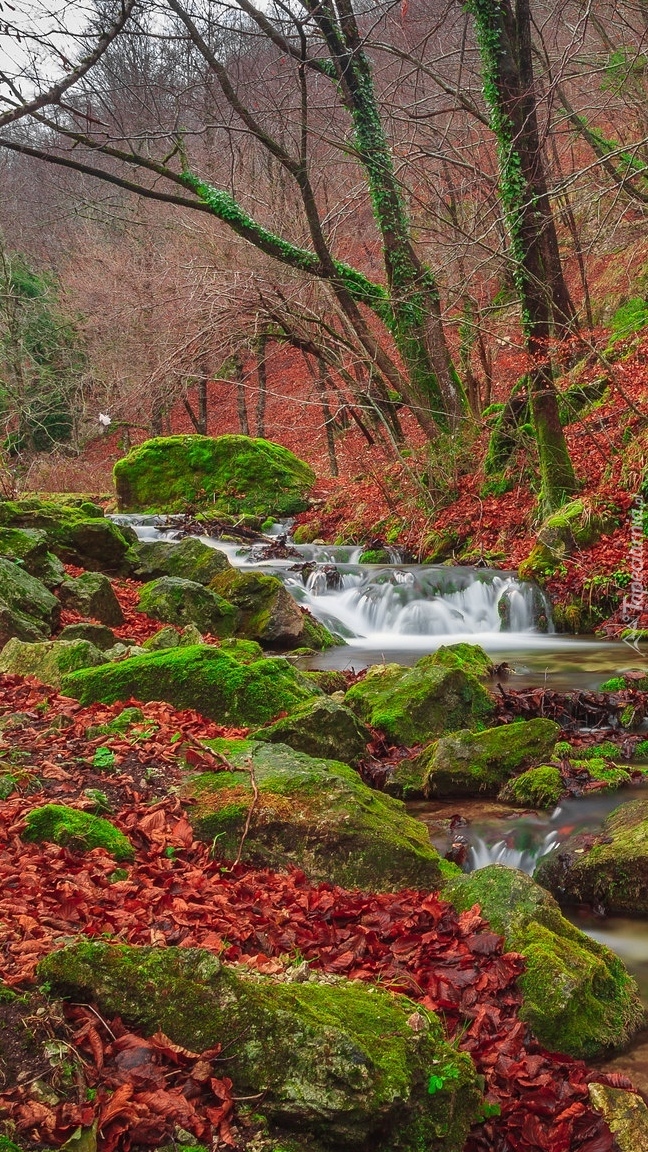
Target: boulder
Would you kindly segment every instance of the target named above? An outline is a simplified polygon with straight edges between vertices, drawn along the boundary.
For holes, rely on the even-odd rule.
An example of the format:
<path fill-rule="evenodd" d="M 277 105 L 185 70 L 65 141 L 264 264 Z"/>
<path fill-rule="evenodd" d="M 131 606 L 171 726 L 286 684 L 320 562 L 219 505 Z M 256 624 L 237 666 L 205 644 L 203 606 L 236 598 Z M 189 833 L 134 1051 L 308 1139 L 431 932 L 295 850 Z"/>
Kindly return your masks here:
<path fill-rule="evenodd" d="M 5 528 L 0 528 L 0 554 L 7 559 L 20 563 L 26 572 L 40 580 L 50 589 L 57 587 L 65 577 L 65 570 L 60 560 L 49 551 L 46 532 L 38 529 Z"/>
<path fill-rule="evenodd" d="M 608 915 L 646 916 L 648 910 L 648 800 L 637 799 L 617 808 L 607 817 L 598 834 L 577 833 L 564 840 L 550 853 L 541 859 L 534 874 L 535 879 L 554 894 L 560 902 L 572 905 L 584 904 L 603 908 Z"/>
<path fill-rule="evenodd" d="M 516 804 L 526 808 L 554 808 L 566 790 L 560 771 L 555 765 L 540 765 L 524 772 L 506 783 L 499 792 L 499 798 L 502 802 Z"/>
<path fill-rule="evenodd" d="M 155 619 L 180 626 L 191 624 L 197 627 L 201 633 L 207 633 L 221 637 L 231 636 L 236 629 L 240 614 L 238 609 L 217 593 L 197 582 L 176 577 L 163 577 L 144 585 L 139 597 L 138 610 Z"/>
<path fill-rule="evenodd" d="M 460 911 L 467 911 L 477 904 L 493 930 L 504 936 L 506 949 L 520 953 L 526 960 L 526 970 L 518 981 L 525 1000 L 520 1015 L 528 1024 L 540 1042 L 548 1049 L 582 1058 L 589 1058 L 626 1043 L 646 1022 L 635 980 L 630 976 L 617 956 L 604 946 L 592 940 L 563 917 L 557 902 L 525 873 L 498 865 L 491 865 L 471 874 L 455 877 L 446 884 L 442 894 Z"/>
<path fill-rule="evenodd" d="M 256 732 L 255 739 L 272 743 L 280 743 L 311 756 L 341 761 L 347 764 L 353 764 L 366 753 L 368 743 L 371 739 L 371 732 L 362 724 L 351 710 L 333 701 L 326 695 L 305 703 L 291 714 Z"/>
<path fill-rule="evenodd" d="M 585 500 L 577 499 L 564 505 L 546 519 L 539 530 L 536 543 L 527 559 L 522 562 L 519 568 L 520 579 L 536 579 L 540 584 L 553 574 L 564 558 L 577 550 L 590 547 L 599 540 L 602 535 L 612 532 L 617 525 L 612 517 L 594 509 Z"/>
<path fill-rule="evenodd" d="M 450 668 L 457 668 L 478 678 L 486 678 L 492 676 L 494 672 L 494 666 L 490 658 L 483 648 L 478 645 L 461 642 L 451 645 L 443 645 L 429 658 L 431 666 L 436 666 Z"/>
<path fill-rule="evenodd" d="M 80 669 L 99 666 L 107 663 L 107 656 L 90 642 L 82 639 L 65 641 L 59 640 L 30 643 L 12 637 L 4 647 L 0 655 L 0 672 L 24 676 L 33 676 L 42 683 L 51 687 L 59 688 L 65 675 Z"/>
<path fill-rule="evenodd" d="M 214 578 L 209 585 L 211 589 L 236 606 L 240 612 L 239 634 L 259 642 L 267 647 L 292 649 L 303 645 L 321 649 L 336 643 L 326 628 L 310 617 L 301 609 L 280 580 L 276 577 L 255 572 L 243 572 L 232 568 Z"/>
<path fill-rule="evenodd" d="M 73 673 L 64 678 L 62 692 L 86 704 L 97 702 L 109 703 L 134 698 L 141 701 L 164 700 L 180 709 L 191 708 L 222 724 L 256 727 L 274 718 L 281 712 L 289 713 L 316 693 L 282 657 L 264 658 L 246 661 L 237 658 L 236 650 L 207 645 L 158 651 L 124 660 L 119 663 Z"/>
<path fill-rule="evenodd" d="M 192 821 L 196 838 L 215 844 L 219 858 L 232 861 L 237 855 L 251 808 L 250 826 L 242 847 L 242 860 L 253 865 L 281 870 L 297 865 L 315 882 L 328 881 L 347 887 L 375 891 L 414 887 L 428 889 L 437 888 L 448 866 L 432 846 L 426 826 L 408 815 L 402 803 L 367 787 L 353 769 L 339 762 L 311 757 L 280 744 L 261 743 L 255 740 L 207 742 L 232 765 L 232 771 L 206 772 L 190 779 L 182 796 L 191 803 Z M 254 805 L 250 768 L 253 772 L 259 795 Z"/>
<path fill-rule="evenodd" d="M 64 805 L 48 804 L 42 807 L 33 809 L 26 815 L 26 826 L 20 837 L 27 842 L 50 842 L 65 847 L 74 852 L 84 853 L 101 847 L 118 861 L 131 861 L 135 855 L 133 847 L 126 835 L 113 825 L 110 821 Z"/>
<path fill-rule="evenodd" d="M 28 498 L 14 501 L 0 501 L 0 526 L 27 529 L 36 529 L 44 531 L 50 551 L 67 563 L 72 563 L 87 569 L 115 573 L 128 573 L 130 569 L 129 549 L 138 536 L 127 526 L 120 527 L 104 517 L 101 507 L 81 501 L 74 505 Z"/>
<path fill-rule="evenodd" d="M 59 601 L 45 586 L 41 581 L 30 575 L 18 564 L 0 557 L 0 644 L 4 644 L 12 637 L 17 637 L 22 640 L 31 641 L 46 639 L 58 624 L 60 613 Z"/>
<path fill-rule="evenodd" d="M 644 1149 L 648 1149 L 648 1109 L 642 1098 L 636 1092 L 591 1082 L 588 1087 L 590 1101 L 594 1108 L 603 1115 L 614 1137 L 619 1152 L 640 1152 Z"/>
<path fill-rule="evenodd" d="M 434 656 L 425 656 L 410 669 L 393 663 L 371 667 L 364 678 L 346 692 L 345 702 L 364 722 L 382 730 L 395 742 L 408 745 L 422 743 L 445 732 L 484 722 L 491 716 L 495 706 L 492 697 L 476 678 L 459 668 L 446 668 L 434 663 Z"/>
<path fill-rule="evenodd" d="M 269 516 L 282 517 L 293 515 L 307 507 L 307 496 L 315 481 L 315 474 L 309 466 L 284 447 L 264 440 L 238 435 L 225 435 L 215 438 L 197 435 L 183 435 L 151 439 L 139 445 L 115 464 L 114 475 L 119 509 L 125 511 L 174 511 L 202 503 L 209 506 L 210 514 L 234 514 L 247 513 L 265 518 Z"/>
<path fill-rule="evenodd" d="M 60 586 L 59 599 L 62 607 L 78 612 L 82 616 L 94 619 L 105 625 L 120 627 L 125 621 L 124 614 L 108 577 L 99 572 L 85 572 L 78 578 L 67 577 Z"/>
<path fill-rule="evenodd" d="M 39 977 L 59 993 L 95 1003 L 105 1017 L 119 1016 L 148 1036 L 161 1029 L 173 1042 L 198 1053 L 221 1044 L 227 1051 L 226 1072 L 238 1097 L 263 1098 L 263 1114 L 276 1128 L 316 1139 L 320 1148 L 374 1149 L 378 1152 L 461 1152 L 471 1124 L 477 1117 L 482 1097 L 471 1059 L 445 1040 L 439 1018 L 404 997 L 343 979 L 333 983 L 312 979 L 303 983 L 283 982 L 223 963 L 214 955 L 202 949 L 133 947 L 81 941 L 49 955 L 39 966 Z M 432 1068 L 439 1088 L 429 1090 Z"/>
<path fill-rule="evenodd" d="M 160 541 L 140 542 L 133 547 L 134 563 L 134 576 L 138 579 L 147 582 L 166 576 L 191 580 L 206 586 L 220 572 L 229 570 L 231 566 L 225 553 L 207 545 L 195 537 L 186 537 L 178 542 Z"/>
<path fill-rule="evenodd" d="M 57 636 L 57 642 L 81 640 L 87 641 L 101 651 L 105 651 L 115 645 L 115 636 L 112 630 L 105 625 L 86 622 L 81 622 L 65 626 Z"/>
<path fill-rule="evenodd" d="M 421 752 L 417 762 L 424 770 L 424 793 L 428 798 L 441 797 L 486 795 L 494 797 L 511 776 L 547 758 L 553 748 L 560 730 L 560 726 L 551 720 L 538 718 L 528 721 L 519 721 L 478 732 L 462 730 L 441 738 Z"/>

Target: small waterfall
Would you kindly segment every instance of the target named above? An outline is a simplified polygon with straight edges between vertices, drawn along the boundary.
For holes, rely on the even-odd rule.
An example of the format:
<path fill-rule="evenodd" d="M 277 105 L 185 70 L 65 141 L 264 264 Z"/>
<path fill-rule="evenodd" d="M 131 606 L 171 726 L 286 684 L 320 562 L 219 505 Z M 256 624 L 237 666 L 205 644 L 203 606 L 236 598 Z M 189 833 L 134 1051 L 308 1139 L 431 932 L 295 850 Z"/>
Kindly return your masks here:
<path fill-rule="evenodd" d="M 532 875 L 540 858 L 554 849 L 558 843 L 558 833 L 554 829 L 535 845 L 529 848 L 518 848 L 507 839 L 501 839 L 490 845 L 478 835 L 469 849 L 466 871 L 473 872 L 493 864 L 499 864 L 509 868 L 520 870 Z"/>

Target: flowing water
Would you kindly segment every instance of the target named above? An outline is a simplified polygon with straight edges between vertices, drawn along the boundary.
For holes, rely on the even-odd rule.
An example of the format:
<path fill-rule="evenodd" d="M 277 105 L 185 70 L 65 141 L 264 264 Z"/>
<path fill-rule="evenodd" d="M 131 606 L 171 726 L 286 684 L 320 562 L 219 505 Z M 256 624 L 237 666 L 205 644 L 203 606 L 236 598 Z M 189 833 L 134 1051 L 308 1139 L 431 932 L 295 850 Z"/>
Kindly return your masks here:
<path fill-rule="evenodd" d="M 511 686 L 542 684 L 561 691 L 571 688 L 595 689 L 611 675 L 638 664 L 637 654 L 623 644 L 590 637 L 575 638 L 555 634 L 546 597 L 538 587 L 518 580 L 515 573 L 455 566 L 403 565 L 395 551 L 390 565 L 359 565 L 362 548 L 349 546 L 294 545 L 297 556 L 284 560 L 259 560 L 259 545 L 244 546 L 201 537 L 201 541 L 226 553 L 232 565 L 277 574 L 297 601 L 346 642 L 309 661 L 317 668 L 360 668 L 382 661 L 409 664 L 443 644 L 465 641 L 481 644 L 497 663 L 505 661 L 512 667 Z M 596 831 L 611 810 L 627 800 L 648 795 L 648 787 L 608 796 L 597 795 L 564 802 L 552 813 L 521 812 L 503 805 L 474 800 L 409 805 L 411 812 L 427 824 L 433 841 L 443 853 L 450 846 L 449 822 L 458 813 L 468 822 L 461 830 L 469 843 L 468 871 L 495 863 L 532 873 L 539 858 L 575 830 Z M 648 1006 L 648 923 L 617 919 L 591 920 L 577 919 L 583 929 L 618 953 L 637 977 Z M 159 529 L 160 518 L 153 516 L 117 516 L 114 520 L 132 525 L 141 540 L 177 539 L 177 528 Z M 633 1075 L 648 1082 L 648 1041 L 644 1041 Z M 290 525 L 281 522 L 272 529 L 275 536 L 286 534 Z"/>

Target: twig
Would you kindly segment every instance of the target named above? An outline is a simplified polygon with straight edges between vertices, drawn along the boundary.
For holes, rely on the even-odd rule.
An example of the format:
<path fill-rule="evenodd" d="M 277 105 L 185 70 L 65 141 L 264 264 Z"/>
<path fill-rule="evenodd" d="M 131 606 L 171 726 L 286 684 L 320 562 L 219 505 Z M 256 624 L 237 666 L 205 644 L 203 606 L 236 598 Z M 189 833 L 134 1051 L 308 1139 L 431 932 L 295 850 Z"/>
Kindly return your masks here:
<path fill-rule="evenodd" d="M 252 802 L 248 810 L 245 825 L 240 842 L 237 854 L 233 864 L 234 867 L 240 863 L 244 844 L 249 831 L 252 815 L 259 797 L 259 792 L 254 772 L 254 767 L 251 757 L 247 757 L 242 768 L 249 772 L 251 784 L 254 793 Z"/>

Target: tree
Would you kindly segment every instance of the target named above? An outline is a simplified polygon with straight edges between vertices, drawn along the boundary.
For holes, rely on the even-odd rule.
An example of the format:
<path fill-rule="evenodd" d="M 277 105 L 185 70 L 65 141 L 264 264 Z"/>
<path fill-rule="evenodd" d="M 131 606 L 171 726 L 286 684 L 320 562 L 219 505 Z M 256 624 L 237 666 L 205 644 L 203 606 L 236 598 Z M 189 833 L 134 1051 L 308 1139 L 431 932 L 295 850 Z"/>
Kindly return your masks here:
<path fill-rule="evenodd" d="M 541 477 L 541 501 L 546 512 L 556 508 L 578 489 L 561 423 L 550 355 L 550 341 L 576 329 L 575 314 L 562 272 L 555 226 L 550 205 L 539 135 L 533 73 L 529 0 L 469 0 L 468 7 L 473 17 L 482 66 L 485 99 L 489 110 L 491 127 L 496 138 L 500 175 L 500 196 L 509 235 L 513 277 L 521 304 L 523 333 L 529 356 L 528 389 L 537 442 Z"/>

